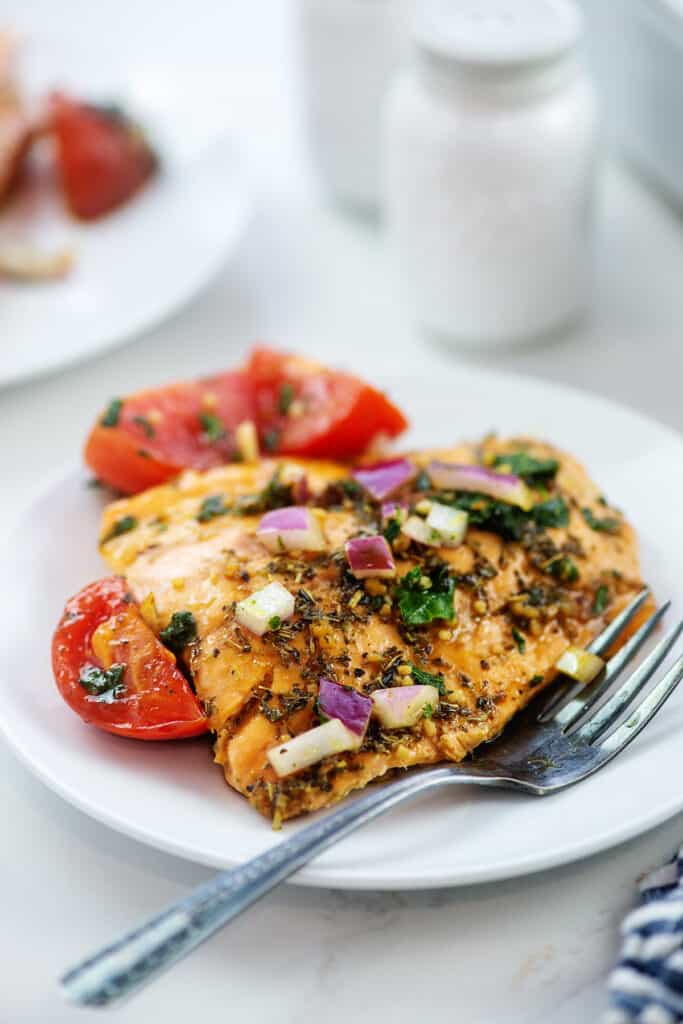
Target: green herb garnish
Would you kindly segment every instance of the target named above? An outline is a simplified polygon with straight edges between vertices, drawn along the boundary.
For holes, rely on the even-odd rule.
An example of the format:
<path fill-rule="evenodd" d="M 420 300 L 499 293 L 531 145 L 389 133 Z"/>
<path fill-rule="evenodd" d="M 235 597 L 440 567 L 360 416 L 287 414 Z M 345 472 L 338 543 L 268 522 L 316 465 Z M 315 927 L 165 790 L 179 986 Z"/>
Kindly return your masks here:
<path fill-rule="evenodd" d="M 104 544 L 117 537 L 133 530 L 138 524 L 137 519 L 131 515 L 127 515 L 114 522 L 108 533 L 101 537 L 100 544 Z"/>
<path fill-rule="evenodd" d="M 495 468 L 506 469 L 513 474 L 520 477 L 533 486 L 539 483 L 544 483 L 555 477 L 560 465 L 556 459 L 538 459 L 523 451 L 514 453 L 497 455 L 493 464 Z"/>
<path fill-rule="evenodd" d="M 269 620 L 268 625 L 270 630 L 277 630 L 281 624 L 281 617 L 277 615 L 273 615 Z"/>
<path fill-rule="evenodd" d="M 141 427 L 147 437 L 152 439 L 155 435 L 155 429 L 149 420 L 145 416 L 137 415 L 132 418 L 132 422 Z"/>
<path fill-rule="evenodd" d="M 122 681 L 126 666 L 122 664 L 113 664 L 107 669 L 103 669 L 93 666 L 84 667 L 81 671 L 79 679 L 80 685 L 93 697 L 104 703 L 111 703 L 122 695 L 126 691 Z"/>
<path fill-rule="evenodd" d="M 555 496 L 537 505 L 531 510 L 531 514 L 536 525 L 540 527 L 566 527 L 569 522 L 569 510 L 567 505 L 563 498 L 559 496 Z"/>
<path fill-rule="evenodd" d="M 552 560 L 547 566 L 547 572 L 555 578 L 563 582 L 570 583 L 576 582 L 579 578 L 579 572 L 577 567 L 573 560 L 566 556 L 561 556 Z"/>
<path fill-rule="evenodd" d="M 207 522 L 228 513 L 230 509 L 224 504 L 223 494 L 215 494 L 204 499 L 201 503 L 199 511 L 196 518 L 201 523 Z"/>
<path fill-rule="evenodd" d="M 353 499 L 358 498 L 362 493 L 362 487 L 356 480 L 349 478 L 341 480 L 340 485 L 346 496 Z"/>
<path fill-rule="evenodd" d="M 411 664 L 411 675 L 417 684 L 422 685 L 428 685 L 437 688 L 440 696 L 444 696 L 447 691 L 443 676 L 439 674 L 432 674 Z"/>
<path fill-rule="evenodd" d="M 247 515 L 260 513 L 294 504 L 292 485 L 283 483 L 280 478 L 280 471 L 278 468 L 261 491 L 252 495 L 243 495 L 238 498 L 233 510 L 236 514 Z"/>
<path fill-rule="evenodd" d="M 114 427 L 118 425 L 123 403 L 122 399 L 116 398 L 111 400 L 100 420 L 100 424 L 105 427 Z"/>
<path fill-rule="evenodd" d="M 585 520 L 589 527 L 595 531 L 607 533 L 613 535 L 618 533 L 620 528 L 620 521 L 614 517 L 597 517 L 590 508 L 587 507 L 582 509 L 582 513 Z"/>
<path fill-rule="evenodd" d="M 536 674 L 530 679 L 529 684 L 530 687 L 535 687 L 544 681 L 544 676 L 540 674 Z"/>
<path fill-rule="evenodd" d="M 294 398 L 294 389 L 291 383 L 286 382 L 282 384 L 279 392 L 277 405 L 279 413 L 283 415 L 287 414 Z"/>
<path fill-rule="evenodd" d="M 515 627 L 512 627 L 512 637 L 518 650 L 522 654 L 524 654 L 526 649 L 526 639 L 524 635 L 520 630 Z"/>
<path fill-rule="evenodd" d="M 597 614 L 601 614 L 607 606 L 609 602 L 609 588 L 603 584 L 598 587 L 596 592 L 592 607 L 592 610 Z"/>
<path fill-rule="evenodd" d="M 428 574 L 432 584 L 428 590 L 421 586 L 422 569 L 416 566 L 400 580 L 396 589 L 396 597 L 400 613 L 405 624 L 411 626 L 423 625 L 439 619 L 452 621 L 454 617 L 454 607 L 453 600 L 455 581 L 448 571 L 448 567 L 444 565 Z"/>
<path fill-rule="evenodd" d="M 272 452 L 277 450 L 280 438 L 280 432 L 275 429 L 271 429 L 263 433 L 263 444 L 266 450 Z"/>
<path fill-rule="evenodd" d="M 399 536 L 401 527 L 399 520 L 395 517 L 391 517 L 387 521 L 383 531 L 383 535 L 389 544 L 390 544 Z"/>
<path fill-rule="evenodd" d="M 508 540 L 520 540 L 531 519 L 530 515 L 515 506 L 504 503 L 480 494 L 467 492 L 458 494 L 452 503 L 456 507 L 468 512 L 469 524 L 494 533 Z"/>
<path fill-rule="evenodd" d="M 178 611 L 174 612 L 167 627 L 160 632 L 160 639 L 167 648 L 177 655 L 181 653 L 185 646 L 197 640 L 197 630 L 195 618 L 192 613 L 186 610 Z"/>
<path fill-rule="evenodd" d="M 220 418 L 212 413 L 200 412 L 198 418 L 206 440 L 211 443 L 217 442 L 226 436 L 226 430 L 224 425 Z"/>
<path fill-rule="evenodd" d="M 426 704 L 423 709 L 422 716 L 425 719 L 429 719 L 433 717 L 434 711 L 434 707 L 430 704 Z"/>
<path fill-rule="evenodd" d="M 416 478 L 413 484 L 413 490 L 420 492 L 431 490 L 431 481 L 426 471 L 422 470 Z"/>

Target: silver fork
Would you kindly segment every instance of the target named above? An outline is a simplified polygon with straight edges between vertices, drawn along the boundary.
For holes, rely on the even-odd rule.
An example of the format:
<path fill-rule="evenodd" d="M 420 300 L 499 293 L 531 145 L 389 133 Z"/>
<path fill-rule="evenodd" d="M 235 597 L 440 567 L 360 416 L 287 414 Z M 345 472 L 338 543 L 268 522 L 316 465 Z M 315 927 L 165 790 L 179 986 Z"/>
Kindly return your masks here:
<path fill-rule="evenodd" d="M 646 687 L 683 630 L 683 621 L 665 635 L 631 675 L 618 686 L 618 679 L 670 607 L 666 603 L 628 640 L 582 697 L 582 685 L 568 684 L 544 702 L 542 696 L 520 713 L 502 735 L 467 762 L 422 770 L 369 792 L 316 821 L 249 862 L 222 873 L 67 972 L 61 981 L 68 999 L 80 1005 L 104 1006 L 124 997 L 153 979 L 321 852 L 386 811 L 418 795 L 444 786 L 470 784 L 515 789 L 536 797 L 557 793 L 597 772 L 626 748 L 653 718 L 683 677 L 683 656 L 652 686 Z M 649 594 L 644 589 L 589 647 L 593 653 L 604 654 L 630 623 Z"/>

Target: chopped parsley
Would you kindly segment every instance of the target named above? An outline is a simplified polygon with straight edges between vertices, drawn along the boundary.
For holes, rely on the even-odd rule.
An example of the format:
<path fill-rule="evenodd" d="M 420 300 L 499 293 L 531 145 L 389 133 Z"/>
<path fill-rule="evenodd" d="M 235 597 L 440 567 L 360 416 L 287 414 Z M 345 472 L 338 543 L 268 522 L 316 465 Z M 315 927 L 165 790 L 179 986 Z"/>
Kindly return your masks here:
<path fill-rule="evenodd" d="M 512 637 L 518 650 L 522 654 L 524 654 L 526 649 L 526 639 L 524 635 L 520 630 L 515 627 L 512 627 Z"/>
<path fill-rule="evenodd" d="M 412 665 L 411 675 L 416 684 L 433 686 L 438 690 L 440 697 L 446 694 L 446 687 L 444 679 L 441 674 L 433 674 Z"/>
<path fill-rule="evenodd" d="M 154 438 L 156 433 L 155 429 L 149 420 L 145 417 L 141 415 L 137 415 L 132 418 L 132 422 L 141 427 L 147 438 Z"/>
<path fill-rule="evenodd" d="M 205 439 L 210 443 L 216 442 L 222 439 L 226 436 L 226 429 L 221 419 L 212 413 L 200 412 L 198 416 L 199 422 L 204 434 Z"/>
<path fill-rule="evenodd" d="M 111 400 L 100 420 L 100 424 L 105 427 L 114 427 L 118 425 L 123 403 L 122 399 L 116 398 Z"/>
<path fill-rule="evenodd" d="M 388 520 L 383 531 L 383 535 L 390 545 L 399 536 L 401 527 L 399 520 L 395 517 L 388 518 Z"/>
<path fill-rule="evenodd" d="M 272 452 L 277 450 L 280 438 L 280 432 L 274 428 L 264 432 L 263 437 L 263 444 L 266 450 Z"/>
<path fill-rule="evenodd" d="M 228 513 L 230 509 L 224 504 L 223 494 L 214 494 L 204 499 L 201 503 L 199 511 L 196 518 L 201 523 L 207 522 Z"/>
<path fill-rule="evenodd" d="M 620 528 L 620 523 L 618 519 L 612 516 L 602 517 L 597 517 L 590 508 L 587 507 L 582 509 L 582 514 L 589 527 L 595 531 L 600 532 L 604 532 L 613 535 L 618 533 Z"/>
<path fill-rule="evenodd" d="M 531 485 L 543 484 L 554 478 L 559 468 L 559 462 L 554 459 L 538 459 L 523 451 L 514 453 L 497 455 L 493 464 L 495 468 L 506 470 L 522 478 Z"/>
<path fill-rule="evenodd" d="M 260 513 L 271 510 L 288 506 L 294 503 L 292 485 L 283 483 L 280 477 L 280 471 L 278 468 L 261 491 L 252 495 L 243 495 L 238 498 L 234 510 L 238 514 L 247 515 Z"/>
<path fill-rule="evenodd" d="M 341 480 L 340 485 L 346 496 L 352 499 L 358 498 L 362 493 L 362 487 L 357 481 L 351 478 Z"/>
<path fill-rule="evenodd" d="M 294 399 L 294 389 L 291 383 L 286 382 L 282 384 L 279 392 L 277 405 L 279 413 L 283 415 L 287 414 Z"/>
<path fill-rule="evenodd" d="M 426 704 L 423 709 L 422 716 L 424 719 L 428 719 L 432 718 L 435 710 L 433 704 Z"/>
<path fill-rule="evenodd" d="M 86 666 L 81 670 L 79 682 L 89 695 L 104 703 L 111 703 L 124 694 L 125 688 L 122 681 L 126 666 L 122 664 L 113 664 L 107 669 L 103 669 L 93 666 Z"/>
<path fill-rule="evenodd" d="M 416 478 L 413 484 L 413 490 L 420 492 L 431 490 L 431 481 L 426 471 L 422 470 Z"/>
<path fill-rule="evenodd" d="M 190 611 L 183 610 L 178 612 L 174 612 L 167 627 L 160 632 L 160 638 L 163 644 L 175 654 L 180 654 L 185 646 L 197 640 L 197 630 L 195 618 Z"/>
<path fill-rule="evenodd" d="M 598 587 L 596 592 L 592 607 L 592 610 L 597 614 L 601 614 L 607 606 L 609 602 L 609 588 L 603 584 Z"/>
<path fill-rule="evenodd" d="M 448 571 L 448 567 L 444 564 L 428 574 L 432 584 L 428 590 L 421 585 L 422 569 L 418 566 L 408 572 L 399 582 L 396 589 L 396 598 L 401 616 L 405 624 L 409 626 L 425 625 L 435 620 L 453 621 L 454 615 L 454 607 L 453 600 L 455 581 Z"/>
<path fill-rule="evenodd" d="M 273 615 L 269 620 L 268 625 L 270 630 L 277 630 L 281 624 L 281 617 L 277 615 Z"/>
<path fill-rule="evenodd" d="M 551 561 L 547 566 L 547 572 L 555 578 L 563 582 L 570 583 L 576 582 L 579 578 L 579 571 L 574 561 L 570 558 L 566 556 L 559 556 Z"/>
<path fill-rule="evenodd" d="M 108 533 L 101 538 L 100 543 L 103 544 L 108 542 L 113 539 L 133 530 L 138 524 L 137 519 L 131 515 L 127 515 L 114 522 Z"/>
<path fill-rule="evenodd" d="M 563 498 L 559 496 L 555 496 L 537 505 L 531 510 L 532 517 L 537 526 L 542 527 L 566 527 L 569 522 L 569 510 L 567 505 Z"/>

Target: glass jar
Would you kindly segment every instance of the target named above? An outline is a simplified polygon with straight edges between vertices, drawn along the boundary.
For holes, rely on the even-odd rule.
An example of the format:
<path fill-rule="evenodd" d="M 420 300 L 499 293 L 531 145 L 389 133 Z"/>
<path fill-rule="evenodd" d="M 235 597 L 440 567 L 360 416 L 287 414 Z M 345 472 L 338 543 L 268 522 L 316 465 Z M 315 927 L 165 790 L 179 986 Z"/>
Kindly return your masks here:
<path fill-rule="evenodd" d="M 410 294 L 418 321 L 438 334 L 463 343 L 492 344 L 533 340 L 577 318 L 586 306 L 590 275 L 591 215 L 596 145 L 596 106 L 593 89 L 575 54 L 581 28 L 580 15 L 570 0 L 428 0 L 414 26 L 414 60 L 396 80 L 386 106 L 386 218 L 400 273 L 401 291 Z"/>

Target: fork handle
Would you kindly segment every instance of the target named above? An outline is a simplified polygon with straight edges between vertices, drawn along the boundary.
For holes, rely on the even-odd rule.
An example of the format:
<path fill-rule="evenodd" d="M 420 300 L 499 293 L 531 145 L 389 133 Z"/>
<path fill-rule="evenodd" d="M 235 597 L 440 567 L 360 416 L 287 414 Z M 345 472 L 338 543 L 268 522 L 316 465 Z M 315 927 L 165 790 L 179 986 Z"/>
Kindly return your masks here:
<path fill-rule="evenodd" d="M 399 804 L 425 792 L 448 784 L 480 781 L 449 766 L 427 770 L 371 792 L 300 830 L 290 838 L 244 864 L 219 874 L 144 923 L 69 970 L 60 981 L 68 1000 L 81 1005 L 103 1006 L 116 1001 L 148 983 L 321 852 L 365 824 Z"/>

